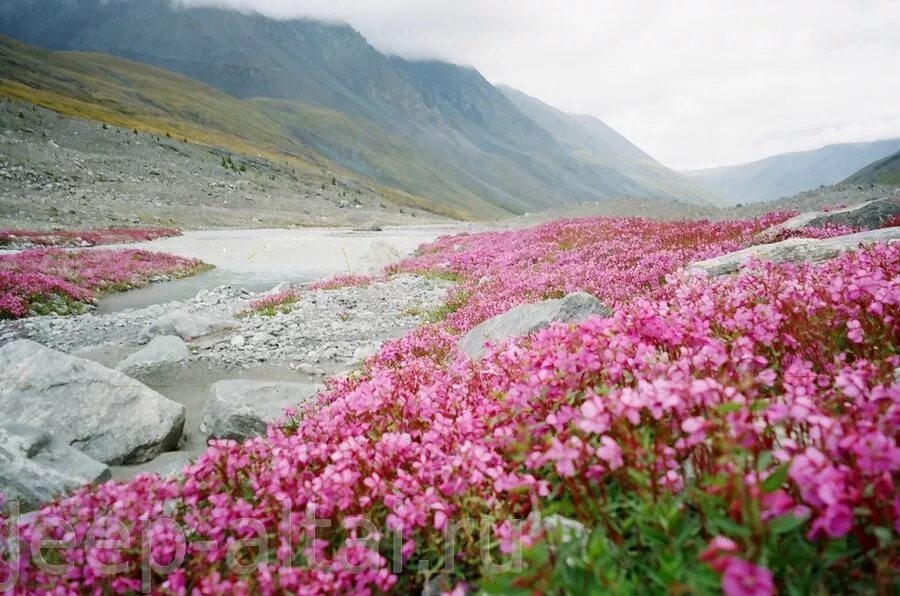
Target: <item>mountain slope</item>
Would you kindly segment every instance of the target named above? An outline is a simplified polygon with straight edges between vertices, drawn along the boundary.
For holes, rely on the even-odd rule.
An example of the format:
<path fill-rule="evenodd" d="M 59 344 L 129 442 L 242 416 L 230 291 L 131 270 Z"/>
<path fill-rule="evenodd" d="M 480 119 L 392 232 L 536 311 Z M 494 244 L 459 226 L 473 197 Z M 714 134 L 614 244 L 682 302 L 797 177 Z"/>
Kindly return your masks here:
<path fill-rule="evenodd" d="M 747 164 L 684 172 L 690 178 L 717 191 L 728 199 L 731 204 L 767 201 L 789 196 L 824 185 L 835 184 L 868 164 L 900 150 L 900 138 L 863 143 L 853 143 L 829 145 L 816 150 L 777 155 Z"/>
<path fill-rule="evenodd" d="M 580 146 L 568 146 L 557 131 L 535 119 L 473 69 L 435 61 L 411 61 L 384 56 L 349 26 L 298 19 L 282 21 L 220 8 L 175 6 L 167 0 L 7 0 L 0 8 L 0 32 L 49 48 L 104 52 L 175 71 L 211 85 L 239 99 L 248 99 L 288 131 L 282 133 L 336 162 L 380 182 L 470 209 L 489 201 L 497 211 L 519 212 L 621 196 L 663 198 L 706 203 L 706 195 L 690 182 L 653 161 L 613 131 L 600 135 L 597 128 L 606 126 L 595 120 L 581 122 L 592 140 Z M 333 129 L 322 122 L 341 123 Z M 634 165 L 625 172 L 622 163 Z M 574 117 L 569 126 L 580 126 Z"/>
<path fill-rule="evenodd" d="M 340 173 L 341 169 L 296 137 L 252 102 L 242 101 L 206 85 L 166 71 L 100 54 L 75 52 L 51 52 L 23 44 L 0 36 L 0 95 L 25 100 L 66 114 L 100 121 L 119 126 L 167 134 L 179 139 L 184 138 L 251 156 L 259 155 L 288 165 L 297 170 L 321 176 L 324 183 L 330 183 L 333 173 Z M 484 217 L 504 214 L 495 206 L 475 199 L 450 202 L 424 198 L 359 178 L 355 183 L 376 190 L 389 201 L 425 209 L 453 217 Z"/>
<path fill-rule="evenodd" d="M 899 152 L 868 165 L 847 178 L 845 182 L 851 184 L 872 184 L 877 185 L 900 186 L 900 152 Z"/>
<path fill-rule="evenodd" d="M 565 113 L 513 88 L 500 86 L 500 90 L 520 111 L 550 133 L 554 140 L 578 158 L 593 164 L 618 170 L 640 185 L 643 189 L 651 191 L 658 197 L 681 197 L 698 204 L 719 202 L 719 198 L 713 192 L 703 190 L 684 176 L 664 167 L 650 156 L 619 133 L 595 117 Z"/>

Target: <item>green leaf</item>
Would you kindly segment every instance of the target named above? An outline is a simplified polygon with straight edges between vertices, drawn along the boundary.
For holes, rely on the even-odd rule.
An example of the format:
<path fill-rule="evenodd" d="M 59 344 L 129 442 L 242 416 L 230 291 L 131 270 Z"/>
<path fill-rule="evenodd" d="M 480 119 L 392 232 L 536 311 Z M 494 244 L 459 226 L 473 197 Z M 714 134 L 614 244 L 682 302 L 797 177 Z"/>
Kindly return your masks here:
<path fill-rule="evenodd" d="M 798 517 L 791 514 L 786 515 L 775 518 L 769 522 L 769 528 L 772 533 L 776 535 L 784 534 L 792 531 L 803 525 L 807 521 L 808 516 Z"/>
<path fill-rule="evenodd" d="M 761 472 L 767 469 L 771 464 L 773 460 L 772 452 L 768 451 L 764 451 L 760 453 L 757 464 L 757 470 Z"/>
<path fill-rule="evenodd" d="M 790 466 L 790 462 L 788 462 L 775 469 L 762 483 L 761 488 L 763 492 L 768 493 L 776 491 L 784 484 L 787 479 Z"/>
<path fill-rule="evenodd" d="M 726 414 L 735 412 L 740 410 L 743 408 L 743 404 L 736 402 L 727 402 L 716 406 L 715 410 L 721 414 Z"/>

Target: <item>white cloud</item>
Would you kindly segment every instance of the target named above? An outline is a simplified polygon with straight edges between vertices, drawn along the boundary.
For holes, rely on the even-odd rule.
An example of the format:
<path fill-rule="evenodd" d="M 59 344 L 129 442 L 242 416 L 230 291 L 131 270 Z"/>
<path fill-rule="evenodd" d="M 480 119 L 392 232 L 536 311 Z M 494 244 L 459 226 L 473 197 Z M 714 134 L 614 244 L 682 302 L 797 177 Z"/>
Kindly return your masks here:
<path fill-rule="evenodd" d="M 435 57 L 477 67 L 490 81 L 511 85 L 562 109 L 598 116 L 666 164 L 678 168 L 702 167 L 747 161 L 786 151 L 809 149 L 828 143 L 869 140 L 900 135 L 900 0 L 720 0 L 671 2 L 646 0 L 452 0 L 304 0 L 197 0 L 253 9 L 277 17 L 305 16 L 349 22 L 380 50 L 410 57 Z"/>

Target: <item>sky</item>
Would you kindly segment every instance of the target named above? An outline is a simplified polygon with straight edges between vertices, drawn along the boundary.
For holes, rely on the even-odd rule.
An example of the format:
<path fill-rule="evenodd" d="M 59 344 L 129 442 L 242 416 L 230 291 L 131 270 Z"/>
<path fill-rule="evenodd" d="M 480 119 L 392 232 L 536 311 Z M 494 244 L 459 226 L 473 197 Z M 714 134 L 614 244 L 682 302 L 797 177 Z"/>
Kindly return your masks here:
<path fill-rule="evenodd" d="M 302 0 L 188 0 L 197 3 L 225 4 L 277 17 L 309 17 L 350 23 L 381 51 L 411 58 L 437 58 L 477 68 L 490 82 L 510 85 L 565 111 L 597 116 L 669 167 L 681 170 L 741 163 L 784 152 L 812 149 L 828 144 L 900 137 L 900 0 L 670 0 Z"/>

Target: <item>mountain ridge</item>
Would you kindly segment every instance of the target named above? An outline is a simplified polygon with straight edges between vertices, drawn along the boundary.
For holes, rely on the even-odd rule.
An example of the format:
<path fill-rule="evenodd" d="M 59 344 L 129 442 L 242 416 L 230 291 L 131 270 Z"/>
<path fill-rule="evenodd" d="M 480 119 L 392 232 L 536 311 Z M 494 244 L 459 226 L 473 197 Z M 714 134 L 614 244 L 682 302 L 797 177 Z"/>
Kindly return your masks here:
<path fill-rule="evenodd" d="M 848 184 L 869 184 L 891 186 L 900 186 L 900 150 L 898 152 L 881 159 L 870 164 L 859 170 L 847 178 L 844 182 Z"/>
<path fill-rule="evenodd" d="M 822 186 L 836 184 L 871 163 L 900 150 L 900 138 L 890 138 L 866 142 L 830 144 L 816 149 L 775 155 L 748 163 L 681 172 L 689 178 L 717 192 L 728 200 L 730 204 L 764 202 L 786 197 Z"/>
<path fill-rule="evenodd" d="M 306 19 L 276 20 L 260 15 L 213 7 L 177 7 L 166 0 L 103 2 L 99 0 L 13 0 L 0 9 L 0 32 L 51 49 L 103 52 L 163 68 L 209 84 L 241 100 L 260 101 L 265 109 L 276 109 L 271 101 L 294 102 L 343 114 L 342 126 L 333 134 L 312 119 L 317 111 L 303 106 L 291 113 L 290 103 L 277 104 L 276 119 L 337 164 L 419 196 L 428 193 L 452 203 L 488 202 L 508 212 L 517 213 L 568 204 L 626 196 L 710 204 L 712 194 L 649 158 L 635 159 L 633 144 L 600 132 L 601 121 L 568 121 L 567 126 L 595 126 L 595 143 L 605 137 L 609 148 L 568 146 L 559 142 L 560 134 L 538 124 L 501 90 L 491 84 L 475 69 L 435 60 L 415 61 L 381 54 L 350 26 Z M 386 146 L 394 147 L 403 160 L 377 154 Z"/>

